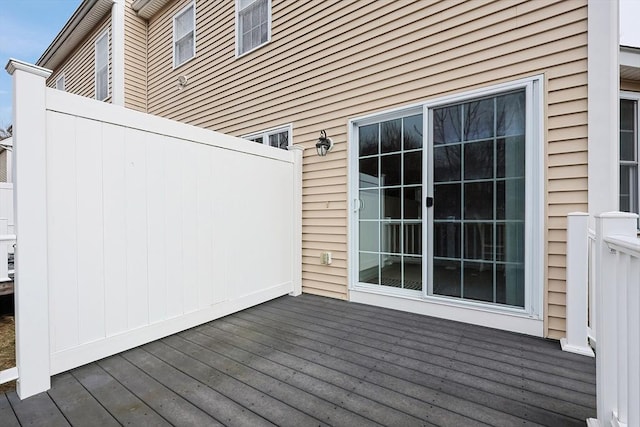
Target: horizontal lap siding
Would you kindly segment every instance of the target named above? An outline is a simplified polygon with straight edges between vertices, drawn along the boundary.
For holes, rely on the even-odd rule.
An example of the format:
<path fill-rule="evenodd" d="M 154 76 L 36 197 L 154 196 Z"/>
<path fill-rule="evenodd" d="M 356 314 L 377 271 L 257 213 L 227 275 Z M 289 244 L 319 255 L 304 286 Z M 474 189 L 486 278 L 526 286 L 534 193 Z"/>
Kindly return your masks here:
<path fill-rule="evenodd" d="M 95 98 L 95 49 L 94 45 L 97 38 L 107 29 L 111 30 L 111 15 L 109 14 L 102 22 L 69 56 L 52 74 L 47 81 L 47 86 L 51 87 L 55 87 L 55 83 L 58 77 L 63 73 L 65 81 L 65 91 L 86 97 Z M 109 96 L 106 101 L 110 103 L 112 90 L 112 67 L 111 63 L 112 53 L 112 38 L 110 34 L 109 39 Z"/>
<path fill-rule="evenodd" d="M 240 58 L 235 58 L 234 2 L 197 0 L 197 58 L 173 71 L 172 66 L 172 16 L 189 2 L 185 0 L 172 3 L 149 22 L 148 108 L 149 112 L 239 136 L 292 122 L 294 143 L 305 148 L 303 182 L 303 291 L 347 299 L 347 127 L 348 119 L 445 95 L 544 73 L 545 77 L 545 176 L 547 225 L 545 251 L 547 285 L 545 289 L 548 335 L 557 338 L 564 331 L 566 212 L 587 208 L 586 45 L 587 18 L 586 1 L 454 1 L 438 2 L 354 1 L 292 2 L 273 0 L 272 40 L 268 44 Z M 319 158 L 313 146 L 323 128 L 337 145 L 327 157 Z M 331 266 L 320 265 L 319 253 L 326 250 L 332 251 L 335 259 Z M 182 91 L 175 86 L 179 75 L 187 75 L 190 84 Z"/>
<path fill-rule="evenodd" d="M 125 10 L 125 46 L 124 50 L 125 58 L 124 68 L 125 88 L 125 107 L 140 111 L 146 112 L 147 72 L 147 22 L 143 19 L 137 16 L 131 7 L 133 0 L 127 0 Z"/>

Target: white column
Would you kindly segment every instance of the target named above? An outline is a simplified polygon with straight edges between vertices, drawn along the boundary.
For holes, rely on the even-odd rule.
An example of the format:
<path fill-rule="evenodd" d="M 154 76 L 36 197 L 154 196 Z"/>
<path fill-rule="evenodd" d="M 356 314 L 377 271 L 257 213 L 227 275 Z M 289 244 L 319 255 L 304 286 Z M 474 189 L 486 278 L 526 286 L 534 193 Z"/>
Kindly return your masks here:
<path fill-rule="evenodd" d="M 114 0 L 111 13 L 112 62 L 111 66 L 112 74 L 112 104 L 117 105 L 124 106 L 125 99 L 124 90 L 125 83 L 124 80 L 124 65 L 125 57 L 124 53 L 125 41 L 124 15 L 125 11 L 124 0 Z"/>
<path fill-rule="evenodd" d="M 596 252 L 595 256 L 596 268 L 596 317 L 597 321 L 596 328 L 597 332 L 596 351 L 597 415 L 600 425 L 610 425 L 613 418 L 613 413 L 618 411 L 618 343 L 620 330 L 619 326 L 618 313 L 620 309 L 619 292 L 619 273 L 616 268 L 617 253 L 611 250 L 604 240 L 607 236 L 618 235 L 631 236 L 636 234 L 636 215 L 632 214 L 616 212 L 609 212 L 596 216 Z"/>
<path fill-rule="evenodd" d="M 15 303 L 16 337 L 16 362 L 19 374 L 17 393 L 23 399 L 50 388 L 49 307 L 47 273 L 47 215 L 46 192 L 46 79 L 52 71 L 12 59 L 7 64 L 6 69 L 13 78 L 13 116 L 15 233 L 17 237 L 15 256 Z"/>
<path fill-rule="evenodd" d="M 294 153 L 293 194 L 294 199 L 293 208 L 294 227 L 293 240 L 293 256 L 292 263 L 293 291 L 289 294 L 293 296 L 298 296 L 302 294 L 302 180 L 303 158 L 303 148 L 299 146 L 291 145 L 287 148 Z"/>
<path fill-rule="evenodd" d="M 618 146 L 619 110 L 619 49 L 618 0 L 588 0 L 588 7 L 588 177 L 588 208 L 591 215 L 618 210 L 619 184 Z"/>
<path fill-rule="evenodd" d="M 561 350 L 593 357 L 595 356 L 588 342 L 588 273 L 589 269 L 588 256 L 589 243 L 588 230 L 589 215 L 585 213 L 576 212 L 567 214 L 567 264 L 566 269 L 567 273 L 566 308 L 566 337 L 561 339 Z"/>

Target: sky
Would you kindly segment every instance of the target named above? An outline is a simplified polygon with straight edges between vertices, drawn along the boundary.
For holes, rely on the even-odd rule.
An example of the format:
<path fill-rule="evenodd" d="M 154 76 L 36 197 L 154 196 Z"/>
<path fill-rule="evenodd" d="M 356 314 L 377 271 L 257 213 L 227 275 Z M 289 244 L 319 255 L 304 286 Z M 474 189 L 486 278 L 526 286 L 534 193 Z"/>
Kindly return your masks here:
<path fill-rule="evenodd" d="M 82 0 L 0 0 L 0 127 L 5 128 L 11 123 L 11 79 L 4 69 L 9 58 L 14 58 L 31 63 L 35 63 L 74 12 Z M 638 24 L 640 17 L 640 0 L 620 0 L 620 44 L 640 47 L 640 28 Z"/>

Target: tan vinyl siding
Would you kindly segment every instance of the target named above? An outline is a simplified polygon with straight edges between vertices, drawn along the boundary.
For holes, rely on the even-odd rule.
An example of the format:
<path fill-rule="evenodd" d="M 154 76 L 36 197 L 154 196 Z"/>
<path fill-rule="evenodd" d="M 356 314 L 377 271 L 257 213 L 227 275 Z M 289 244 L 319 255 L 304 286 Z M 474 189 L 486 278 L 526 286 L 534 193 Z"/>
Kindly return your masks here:
<path fill-rule="evenodd" d="M 124 80 L 125 86 L 124 91 L 125 101 L 125 107 L 145 112 L 147 107 L 147 21 L 137 16 L 131 7 L 133 0 L 126 0 L 124 21 L 125 31 L 124 64 Z"/>
<path fill-rule="evenodd" d="M 55 87 L 55 83 L 58 77 L 64 73 L 65 83 L 65 91 L 87 97 L 95 98 L 95 55 L 94 44 L 97 39 L 104 31 L 109 30 L 109 69 L 108 73 L 109 79 L 109 96 L 105 102 L 111 102 L 112 86 L 112 48 L 111 25 L 111 15 L 109 14 L 97 27 L 69 56 L 51 75 L 47 81 L 47 86 L 51 87 Z"/>
<path fill-rule="evenodd" d="M 190 1 L 182 0 L 171 3 L 149 22 L 148 112 L 232 134 L 241 135 L 293 122 L 293 143 L 305 147 L 303 186 L 303 291 L 311 293 L 347 299 L 347 124 L 349 119 L 450 94 L 540 74 L 545 75 L 545 186 L 548 190 L 545 207 L 546 220 L 545 266 L 546 335 L 557 339 L 564 332 L 566 212 L 587 209 L 587 60 L 587 19 L 586 0 L 558 1 L 421 1 L 417 2 L 393 1 L 337 0 L 318 2 L 273 0 L 272 41 L 246 56 L 235 58 L 234 1 L 197 1 L 197 58 L 172 70 L 172 16 Z M 317 156 L 313 147 L 323 128 L 337 145 L 325 159 Z M 320 265 L 319 252 L 332 250 L 335 261 L 331 266 Z M 190 84 L 182 91 L 176 85 L 178 75 L 187 75 Z"/>

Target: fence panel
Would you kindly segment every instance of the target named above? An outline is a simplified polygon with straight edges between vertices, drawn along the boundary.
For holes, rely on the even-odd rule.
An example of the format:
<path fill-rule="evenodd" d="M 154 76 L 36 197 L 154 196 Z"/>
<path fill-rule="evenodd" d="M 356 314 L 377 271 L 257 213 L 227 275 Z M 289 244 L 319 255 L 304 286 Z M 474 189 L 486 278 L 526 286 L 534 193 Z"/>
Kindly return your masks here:
<path fill-rule="evenodd" d="M 18 226 L 31 246 L 43 249 L 36 261 L 45 266 L 46 273 L 37 280 L 17 269 L 18 291 L 21 277 L 27 277 L 26 285 L 49 310 L 40 310 L 45 322 L 17 314 L 17 348 L 26 352 L 33 343 L 47 341 L 51 357 L 35 354 L 19 360 L 20 380 L 30 380 L 29 387 L 17 387 L 22 398 L 46 389 L 49 380 L 32 369 L 39 362 L 49 376 L 286 294 L 300 294 L 300 266 L 293 263 L 301 257 L 301 152 L 275 149 L 230 136 L 110 105 L 44 87 L 45 70 L 12 60 L 17 97 L 46 98 L 43 131 L 46 137 L 45 179 L 33 182 L 39 191 L 20 193 L 18 218 L 25 218 Z M 35 107 L 15 106 L 16 118 L 17 173 L 28 168 L 37 152 L 37 138 L 21 128 Z M 45 204 L 46 222 L 39 217 L 36 224 L 47 231 L 30 234 L 29 205 Z M 18 261 L 29 261 L 32 250 L 18 251 Z M 20 334 L 20 324 L 31 326 L 35 332 Z M 17 304 L 28 312 L 33 307 Z"/>

